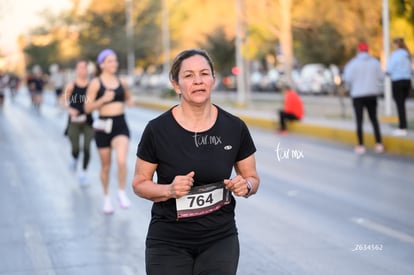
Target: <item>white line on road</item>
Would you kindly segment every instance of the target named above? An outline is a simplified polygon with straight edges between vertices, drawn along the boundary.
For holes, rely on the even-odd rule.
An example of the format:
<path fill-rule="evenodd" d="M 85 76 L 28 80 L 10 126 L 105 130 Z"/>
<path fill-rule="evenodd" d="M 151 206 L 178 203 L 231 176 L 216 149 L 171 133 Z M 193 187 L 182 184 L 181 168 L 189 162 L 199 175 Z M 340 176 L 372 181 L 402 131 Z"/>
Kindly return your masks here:
<path fill-rule="evenodd" d="M 49 275 L 56 275 L 53 269 L 53 265 L 45 243 L 42 236 L 40 231 L 37 226 L 30 224 L 26 224 L 25 229 L 24 236 L 26 240 L 27 251 L 32 261 L 33 267 L 32 271 L 36 274 Z"/>
<path fill-rule="evenodd" d="M 414 245 L 414 237 L 405 233 L 399 231 L 381 224 L 362 218 L 357 218 L 355 217 L 350 220 L 355 223 L 366 228 L 373 230 L 386 235 L 390 237 L 398 239 L 401 241 Z"/>

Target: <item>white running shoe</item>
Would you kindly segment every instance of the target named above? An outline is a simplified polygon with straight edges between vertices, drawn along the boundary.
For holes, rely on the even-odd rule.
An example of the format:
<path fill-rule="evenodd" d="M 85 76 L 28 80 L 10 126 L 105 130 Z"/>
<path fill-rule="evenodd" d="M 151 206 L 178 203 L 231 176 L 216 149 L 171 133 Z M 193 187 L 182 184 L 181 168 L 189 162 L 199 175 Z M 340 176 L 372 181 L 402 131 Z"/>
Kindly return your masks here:
<path fill-rule="evenodd" d="M 125 209 L 130 207 L 131 203 L 127 196 L 126 197 L 125 191 L 121 190 L 119 190 L 118 194 L 119 204 L 120 202 L 120 207 Z"/>
<path fill-rule="evenodd" d="M 398 136 L 400 137 L 407 136 L 408 133 L 406 129 L 398 129 L 394 130 L 392 134 L 394 135 L 392 136 Z"/>
<path fill-rule="evenodd" d="M 77 161 L 76 159 L 72 159 L 69 164 L 69 168 L 71 172 L 75 172 L 77 167 Z"/>
<path fill-rule="evenodd" d="M 361 155 L 365 154 L 366 150 L 364 146 L 360 145 L 359 145 L 355 147 L 354 152 L 359 155 Z"/>
<path fill-rule="evenodd" d="M 383 144 L 379 143 L 378 142 L 375 146 L 375 152 L 378 153 L 382 153 L 384 152 L 384 148 Z"/>
<path fill-rule="evenodd" d="M 114 213 L 114 209 L 112 203 L 112 202 L 109 196 L 104 198 L 104 203 L 103 210 L 104 214 L 105 214 L 109 215 Z"/>
<path fill-rule="evenodd" d="M 83 187 L 87 187 L 88 185 L 86 174 L 86 173 L 83 169 L 81 172 L 80 170 L 78 177 L 80 186 Z"/>

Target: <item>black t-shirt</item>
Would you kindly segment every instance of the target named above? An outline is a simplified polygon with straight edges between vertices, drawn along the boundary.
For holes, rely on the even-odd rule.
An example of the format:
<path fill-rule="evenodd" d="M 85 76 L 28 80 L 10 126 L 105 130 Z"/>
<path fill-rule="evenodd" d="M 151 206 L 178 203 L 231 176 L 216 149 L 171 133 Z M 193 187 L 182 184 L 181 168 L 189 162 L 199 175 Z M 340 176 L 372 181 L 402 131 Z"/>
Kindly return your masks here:
<path fill-rule="evenodd" d="M 216 106 L 218 110 L 218 116 L 214 126 L 205 132 L 197 133 L 188 131 L 179 125 L 172 115 L 172 108 L 147 124 L 138 146 L 137 155 L 140 159 L 157 164 L 157 180 L 159 184 L 170 184 L 176 175 L 185 175 L 192 171 L 195 171 L 194 186 L 217 182 L 230 178 L 235 163 L 246 158 L 254 153 L 256 149 L 248 129 L 242 120 Z M 152 217 L 147 236 L 147 240 L 175 242 L 179 244 L 197 244 L 204 243 L 225 237 L 225 236 L 237 233 L 234 217 L 235 199 L 231 195 L 231 203 L 226 205 L 214 212 L 202 216 L 178 219 L 177 215 L 175 198 L 162 202 L 154 203 L 152 209 Z"/>

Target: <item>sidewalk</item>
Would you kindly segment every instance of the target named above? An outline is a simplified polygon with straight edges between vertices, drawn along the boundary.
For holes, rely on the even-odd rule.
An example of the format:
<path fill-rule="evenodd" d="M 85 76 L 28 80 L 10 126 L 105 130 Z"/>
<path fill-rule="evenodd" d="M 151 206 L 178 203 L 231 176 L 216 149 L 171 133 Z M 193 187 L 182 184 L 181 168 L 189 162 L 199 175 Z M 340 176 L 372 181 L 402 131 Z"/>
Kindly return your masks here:
<path fill-rule="evenodd" d="M 289 132 L 302 135 L 340 142 L 353 146 L 356 144 L 355 122 L 353 118 L 353 111 L 350 99 L 346 98 L 340 99 L 336 97 L 305 96 L 303 99 L 305 107 L 305 118 L 299 122 L 293 122 L 288 125 Z M 244 120 L 249 126 L 262 128 L 270 130 L 277 130 L 278 122 L 277 110 L 282 107 L 282 99 L 280 94 L 272 93 L 254 93 L 248 106 L 242 107 L 237 107 L 236 102 L 236 94 L 231 92 L 223 92 L 215 91 L 212 99 L 214 103 L 222 107 L 231 113 L 238 116 Z M 396 137 L 392 136 L 392 132 L 395 128 L 396 124 L 396 118 L 392 116 L 391 121 L 394 123 L 385 122 L 383 111 L 383 103 L 380 99 L 378 110 L 381 122 L 380 124 L 384 147 L 388 153 L 409 156 L 414 156 L 414 131 L 410 129 L 407 137 Z M 135 92 L 137 106 L 161 110 L 167 110 L 180 101 L 176 98 L 165 98 L 152 94 Z M 368 149 L 373 148 L 375 143 L 371 124 L 366 113 L 364 113 L 364 141 Z M 409 123 L 414 120 L 414 100 L 411 99 L 407 104 L 407 114 Z M 389 121 L 390 117 L 385 119 Z"/>

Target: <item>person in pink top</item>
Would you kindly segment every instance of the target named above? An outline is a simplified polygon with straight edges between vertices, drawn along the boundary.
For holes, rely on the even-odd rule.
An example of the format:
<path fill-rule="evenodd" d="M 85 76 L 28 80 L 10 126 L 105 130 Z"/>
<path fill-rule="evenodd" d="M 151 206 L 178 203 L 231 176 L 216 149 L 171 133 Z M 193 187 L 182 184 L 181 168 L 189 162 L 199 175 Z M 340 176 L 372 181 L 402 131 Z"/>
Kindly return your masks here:
<path fill-rule="evenodd" d="M 302 101 L 299 95 L 289 86 L 285 86 L 283 89 L 284 101 L 284 105 L 283 109 L 279 111 L 279 117 L 280 125 L 279 134 L 287 134 L 286 121 L 289 120 L 301 120 L 304 115 L 304 110 Z"/>

